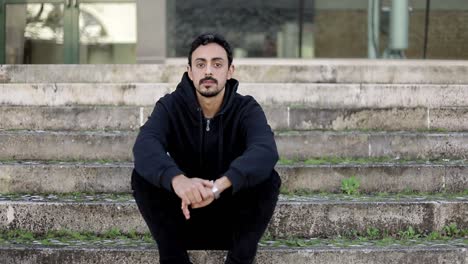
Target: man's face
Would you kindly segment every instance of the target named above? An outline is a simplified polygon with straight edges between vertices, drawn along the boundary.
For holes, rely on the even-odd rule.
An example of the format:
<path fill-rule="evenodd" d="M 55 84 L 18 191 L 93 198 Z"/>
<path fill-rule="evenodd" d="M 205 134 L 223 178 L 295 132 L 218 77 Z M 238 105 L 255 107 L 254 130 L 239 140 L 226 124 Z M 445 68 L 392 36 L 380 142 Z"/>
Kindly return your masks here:
<path fill-rule="evenodd" d="M 192 67 L 188 66 L 188 74 L 193 83 L 199 95 L 206 97 L 212 97 L 224 94 L 224 87 L 227 80 L 231 78 L 234 71 L 234 65 L 228 66 L 228 61 L 227 54 L 223 47 L 215 43 L 208 43 L 210 44 L 200 46 L 192 52 Z"/>

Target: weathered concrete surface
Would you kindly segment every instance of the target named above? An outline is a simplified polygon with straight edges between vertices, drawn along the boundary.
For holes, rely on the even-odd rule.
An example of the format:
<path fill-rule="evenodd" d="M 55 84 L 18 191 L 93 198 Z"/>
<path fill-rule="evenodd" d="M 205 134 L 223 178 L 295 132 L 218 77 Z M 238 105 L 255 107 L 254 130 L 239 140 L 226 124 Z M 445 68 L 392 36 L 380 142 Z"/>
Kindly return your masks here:
<path fill-rule="evenodd" d="M 459 188 L 466 190 L 468 189 L 468 173 L 465 166 L 457 166 L 453 167 L 447 167 L 446 170 L 446 178 L 445 176 L 446 187 L 458 189 Z"/>
<path fill-rule="evenodd" d="M 177 65 L 170 65 L 156 64 L 152 65 L 146 64 L 136 64 L 130 65 L 117 64 L 113 65 L 32 65 L 28 66 L 10 65 L 2 65 L 0 68 L 1 83 L 38 83 L 61 82 L 77 82 L 88 83 L 97 82 L 101 83 L 118 82 L 122 82 L 126 83 L 131 82 L 178 82 L 181 78 L 184 71 L 185 73 L 185 66 L 181 64 Z"/>
<path fill-rule="evenodd" d="M 468 65 L 467 61 L 415 60 L 358 60 L 354 59 L 324 60 L 313 59 L 315 60 L 275 60 L 270 63 L 262 63 L 250 60 L 236 60 L 234 64 L 238 64 L 234 77 L 244 82 L 292 82 L 303 83 L 308 82 L 331 83 L 437 83 L 441 84 L 458 83 L 468 83 Z M 0 82 L 7 83 L 42 82 L 178 82 L 186 68 L 186 62 L 180 63 L 176 62 L 163 65 L 136 64 L 132 65 L 1 65 L 0 70 Z"/>
<path fill-rule="evenodd" d="M 274 105 L 280 103 L 289 103 L 301 105 L 305 105 L 317 108 L 382 108 L 405 107 L 428 107 L 432 108 L 443 107 L 462 107 L 468 105 L 468 91 L 465 85 L 431 85 L 409 84 L 305 84 L 286 83 L 278 85 L 268 84 L 260 84 L 252 85 L 240 84 L 239 92 L 243 94 L 249 94 L 255 97 L 260 103 Z"/>
<path fill-rule="evenodd" d="M 434 109 L 429 111 L 430 115 L 428 119 L 430 122 L 430 127 L 435 128 L 444 128 L 448 130 L 457 131 L 468 130 L 467 123 L 468 125 L 468 109 L 464 108 L 442 108 L 438 109 Z"/>
<path fill-rule="evenodd" d="M 256 264 L 293 264 L 308 264 L 312 263 L 331 264 L 446 264 L 466 264 L 467 248 L 460 248 L 443 246 L 433 247 L 422 247 L 403 247 L 381 248 L 370 247 L 325 249 L 315 248 L 292 248 L 288 249 L 266 248 L 259 248 L 256 259 Z M 17 264 L 45 264 L 56 263 L 79 264 L 97 263 L 130 264 L 147 264 L 154 263 L 159 259 L 158 251 L 154 248 L 133 249 L 129 248 L 56 248 L 15 246 L 17 247 L 0 247 L 0 263 Z M 226 252 L 220 251 L 190 251 L 189 254 L 192 262 L 196 264 L 217 264 L 222 263 Z"/>
<path fill-rule="evenodd" d="M 348 233 L 353 230 L 365 233 L 368 227 L 374 227 L 380 230 L 386 230 L 392 235 L 411 226 L 417 230 L 426 231 L 441 230 L 442 227 L 451 223 L 456 223 L 459 228 L 468 228 L 468 200 L 464 199 L 422 201 L 403 199 L 396 201 L 345 201 L 304 197 L 299 200 L 281 200 L 276 209 L 268 230 L 273 237 L 286 238 L 291 236 L 300 237 L 332 237 Z M 148 231 L 140 215 L 136 206 L 133 202 L 35 202 L 2 200 L 0 204 L 0 229 L 21 229 L 42 233 L 52 230 L 66 229 L 76 231 L 88 231 L 100 233 L 116 228 L 126 232 L 133 230 L 140 232 Z"/>
<path fill-rule="evenodd" d="M 444 201 L 440 201 L 440 206 L 436 206 L 434 212 L 434 217 L 438 219 L 434 223 L 434 228 L 437 230 L 441 230 L 445 225 L 449 225 L 451 223 L 464 223 L 465 229 L 468 227 L 468 203 L 464 204 L 460 203 L 455 203 Z M 468 197 L 464 197 L 467 202 L 466 198 Z"/>
<path fill-rule="evenodd" d="M 468 158 L 468 133 L 463 132 L 455 133 L 383 132 L 341 132 L 319 131 L 309 131 L 305 132 L 291 132 L 277 133 L 275 137 L 280 157 L 305 159 L 313 157 L 386 157 L 417 158 L 423 159 L 428 158 Z M 0 131 L 0 160 L 97 160 L 101 159 L 119 161 L 128 161 L 132 159 L 132 149 L 136 136 L 136 132 L 81 132 L 19 131 Z"/>
<path fill-rule="evenodd" d="M 270 126 L 272 130 L 289 130 L 290 128 L 290 110 L 288 106 L 282 105 L 279 105 L 275 106 L 264 106 L 262 107 L 265 113 L 268 123 Z"/>
<path fill-rule="evenodd" d="M 399 109 L 343 109 L 339 110 L 331 109 L 312 109 L 304 107 L 302 108 L 290 108 L 290 129 L 299 130 L 311 130 L 315 129 L 340 130 L 363 129 L 371 129 L 392 131 L 393 130 L 405 130 L 428 129 L 427 118 L 427 114 L 428 110 L 423 108 Z"/>
<path fill-rule="evenodd" d="M 385 133 L 375 134 L 369 135 L 369 156 L 407 156 L 419 158 L 427 158 L 431 157 L 446 158 L 458 156 L 466 159 L 468 156 L 468 141 L 466 137 L 468 134 L 462 133 L 421 134 L 415 133 L 416 134 L 403 133 L 399 134 Z"/>
<path fill-rule="evenodd" d="M 468 157 L 468 134 L 464 133 L 428 133 L 394 132 L 332 132 L 310 131 L 308 132 L 293 132 L 279 133 L 275 136 L 277 145 L 281 156 L 283 157 L 305 159 L 312 157 L 323 157 L 327 156 L 348 157 L 390 157 L 413 158 L 443 158 L 458 157 L 463 158 Z"/>
<path fill-rule="evenodd" d="M 2 106 L 0 109 L 0 128 L 8 130 L 13 130 L 17 129 L 28 130 L 71 130 L 75 131 L 84 130 L 138 130 L 142 122 L 146 122 L 148 116 L 152 110 L 150 107 L 122 106 L 79 106 L 71 107 L 63 106 L 55 107 L 33 106 Z"/>
<path fill-rule="evenodd" d="M 314 130 L 318 129 L 333 130 L 354 130 L 361 129 L 395 131 L 410 131 L 428 129 L 443 129 L 447 131 L 468 131 L 468 108 L 439 108 L 435 109 L 423 108 L 400 108 L 382 109 L 378 108 L 352 109 L 326 109 L 306 107 L 291 107 L 283 105 L 272 106 L 264 105 L 264 110 L 271 128 L 277 130 Z M 154 107 L 122 106 L 0 106 L 0 128 L 8 130 L 14 129 L 35 130 L 138 130 L 152 112 Z"/>
<path fill-rule="evenodd" d="M 277 169 L 283 180 L 283 188 L 289 191 L 301 190 L 316 191 L 341 192 L 341 181 L 354 175 L 360 183 L 359 191 L 364 192 L 401 192 L 409 189 L 420 192 L 436 192 L 440 191 L 453 192 L 460 192 L 468 189 L 468 166 L 464 165 L 445 165 L 423 164 L 365 164 L 361 165 L 329 165 L 307 166 L 279 166 Z"/>
<path fill-rule="evenodd" d="M 38 163 L 18 164 L 9 163 L 11 164 L 0 164 L 0 193 L 70 193 L 75 192 L 104 193 L 108 192 L 117 193 L 130 192 L 130 177 L 133 164 L 128 163 L 107 165 L 97 164 L 71 163 L 49 164 Z"/>
<path fill-rule="evenodd" d="M 40 105 L 55 106 L 80 105 L 152 105 L 161 97 L 175 89 L 175 84 L 160 83 L 146 84 L 139 83 L 135 84 L 123 83 L 114 84 L 100 83 L 47 83 L 43 84 L 37 83 L 28 83 L 24 84 L 0 84 L 0 93 L 2 96 L 0 99 L 0 104 L 5 105 Z"/>
<path fill-rule="evenodd" d="M 401 192 L 409 189 L 420 192 L 460 192 L 468 189 L 468 165 L 404 164 L 366 164 L 362 165 L 345 164 L 341 165 L 310 165 L 280 166 L 276 167 L 283 181 L 282 187 L 288 191 L 306 190 L 311 191 L 341 192 L 341 181 L 354 175 L 360 183 L 360 191 L 364 193 L 379 192 Z M 0 193 L 69 193 L 73 192 L 122 193 L 130 192 L 130 177 L 133 164 L 129 163 L 106 164 L 76 163 L 45 164 L 38 162 L 29 162 L 24 164 L 10 163 L 0 163 Z"/>
<path fill-rule="evenodd" d="M 468 85 L 451 85 L 443 84 L 437 85 L 415 84 L 351 84 L 347 83 L 339 84 L 315 83 L 251 83 L 241 82 L 239 86 L 239 93 L 246 95 L 251 95 L 260 103 L 264 105 L 292 104 L 299 105 L 305 105 L 316 108 L 387 108 L 416 107 L 428 108 L 451 107 L 468 107 Z M 43 83 L 21 83 L 17 84 L 0 84 L 0 105 L 46 105 L 51 106 L 82 105 L 122 105 L 153 106 L 160 97 L 174 90 L 176 83 Z"/>
<path fill-rule="evenodd" d="M 127 161 L 132 159 L 132 148 L 137 134 L 133 132 L 43 132 L 12 131 L 0 133 L 0 159 L 7 160 L 29 159 L 34 160 L 90 160 L 109 159 L 119 161 Z"/>
<path fill-rule="evenodd" d="M 147 120 L 153 110 L 153 106 L 114 106 L 110 105 L 102 106 L 94 105 L 86 106 L 82 105 L 68 106 L 9 106 L 5 105 L 0 107 L 0 129 L 11 130 L 24 130 L 87 131 L 102 130 L 125 131 L 134 131 L 139 129 Z M 265 110 L 269 123 L 273 129 L 288 129 L 288 107 L 284 106 L 277 107 L 266 107 Z"/>
<path fill-rule="evenodd" d="M 269 226 L 269 231 L 276 237 L 298 236 L 313 237 L 319 236 L 332 237 L 354 230 L 365 233 L 368 227 L 375 227 L 381 230 L 387 230 L 391 233 L 395 233 L 399 230 L 405 230 L 410 226 L 418 230 L 424 231 L 433 230 L 441 230 L 442 227 L 451 223 L 455 223 L 459 226 L 468 226 L 468 202 L 406 202 L 402 200 L 398 202 L 364 202 L 360 203 L 348 202 L 322 203 L 307 203 L 303 202 L 287 203 L 281 204 L 275 214 Z"/>

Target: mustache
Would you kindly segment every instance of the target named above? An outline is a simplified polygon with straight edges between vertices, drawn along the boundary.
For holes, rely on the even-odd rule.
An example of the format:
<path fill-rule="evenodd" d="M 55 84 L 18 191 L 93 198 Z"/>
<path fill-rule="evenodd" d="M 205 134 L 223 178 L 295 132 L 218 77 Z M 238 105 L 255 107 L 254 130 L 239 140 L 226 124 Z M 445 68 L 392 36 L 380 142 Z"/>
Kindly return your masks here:
<path fill-rule="evenodd" d="M 202 79 L 199 81 L 199 84 L 201 84 L 205 81 L 212 81 L 216 83 L 217 85 L 218 83 L 218 82 L 215 78 L 211 77 L 206 77 Z"/>

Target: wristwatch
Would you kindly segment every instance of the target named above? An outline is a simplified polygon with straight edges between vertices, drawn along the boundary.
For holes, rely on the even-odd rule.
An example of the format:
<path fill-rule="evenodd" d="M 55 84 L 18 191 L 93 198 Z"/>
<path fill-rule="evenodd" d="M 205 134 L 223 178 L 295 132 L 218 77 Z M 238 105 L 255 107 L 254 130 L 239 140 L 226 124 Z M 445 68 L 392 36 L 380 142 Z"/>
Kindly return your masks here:
<path fill-rule="evenodd" d="M 216 185 L 213 185 L 212 189 L 210 190 L 213 192 L 215 200 L 216 198 L 217 200 L 220 196 L 221 192 Z"/>

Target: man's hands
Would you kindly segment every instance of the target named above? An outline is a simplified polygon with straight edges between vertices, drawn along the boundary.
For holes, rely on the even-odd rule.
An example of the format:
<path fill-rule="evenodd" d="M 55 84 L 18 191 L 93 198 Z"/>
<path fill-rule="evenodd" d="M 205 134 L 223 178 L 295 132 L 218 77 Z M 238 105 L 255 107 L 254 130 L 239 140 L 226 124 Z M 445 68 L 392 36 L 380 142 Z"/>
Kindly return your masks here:
<path fill-rule="evenodd" d="M 182 175 L 175 176 L 172 181 L 172 186 L 175 192 L 182 201 L 181 209 L 182 209 L 184 215 L 187 220 L 190 218 L 190 212 L 188 206 L 194 209 L 204 207 L 210 204 L 214 201 L 214 195 L 211 189 L 215 184 L 221 192 L 228 188 L 232 185 L 230 181 L 226 176 L 222 177 L 214 182 L 197 178 L 189 178 L 181 174 Z"/>
<path fill-rule="evenodd" d="M 211 191 L 213 184 L 211 181 L 205 180 L 198 178 L 189 178 L 182 174 L 173 178 L 172 182 L 172 186 L 175 192 L 181 199 L 184 202 L 188 205 L 190 205 L 194 203 L 198 203 L 208 198 L 213 195 Z"/>
<path fill-rule="evenodd" d="M 188 208 L 191 205 L 192 208 L 200 208 L 206 206 L 211 203 L 214 199 L 214 195 L 211 189 L 213 186 L 213 182 L 205 180 L 198 178 L 189 178 L 182 174 L 173 178 L 172 182 L 172 186 L 175 192 L 182 201 L 182 205 L 181 208 L 186 219 L 190 219 L 190 212 Z"/>

